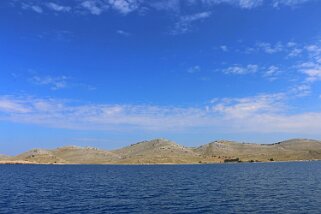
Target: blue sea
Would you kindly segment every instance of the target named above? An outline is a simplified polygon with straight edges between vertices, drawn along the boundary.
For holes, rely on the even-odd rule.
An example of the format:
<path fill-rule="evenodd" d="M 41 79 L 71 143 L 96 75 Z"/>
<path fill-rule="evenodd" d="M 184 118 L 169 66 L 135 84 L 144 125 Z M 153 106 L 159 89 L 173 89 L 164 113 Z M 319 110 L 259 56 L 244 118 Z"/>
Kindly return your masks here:
<path fill-rule="evenodd" d="M 141 165 L 137 166 L 119 165 L 0 165 L 0 213 L 7 213 L 11 214 L 18 213 L 111 213 L 151 213 L 155 214 L 170 213 L 287 213 L 321 213 L 321 162 L 294 162 L 290 163 L 259 163 L 192 165 Z"/>

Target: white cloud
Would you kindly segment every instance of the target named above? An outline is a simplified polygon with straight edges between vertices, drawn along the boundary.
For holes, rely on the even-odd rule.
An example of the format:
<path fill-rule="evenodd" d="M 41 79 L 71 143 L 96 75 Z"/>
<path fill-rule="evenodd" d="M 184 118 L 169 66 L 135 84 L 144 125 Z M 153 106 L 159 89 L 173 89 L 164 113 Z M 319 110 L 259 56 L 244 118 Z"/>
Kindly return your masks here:
<path fill-rule="evenodd" d="M 192 4 L 200 4 L 200 3 L 206 6 L 212 6 L 220 4 L 227 4 L 242 8 L 243 9 L 251 9 L 262 5 L 264 1 L 265 0 L 189 0 L 188 2 Z"/>
<path fill-rule="evenodd" d="M 99 15 L 105 10 L 109 8 L 110 7 L 106 4 L 101 3 L 100 1 L 94 0 L 85 0 L 87 1 L 83 1 L 81 4 L 82 7 L 88 10 L 91 14 L 95 15 Z"/>
<path fill-rule="evenodd" d="M 201 71 L 201 67 L 198 65 L 191 67 L 187 70 L 187 72 L 192 74 L 193 73 L 197 73 Z"/>
<path fill-rule="evenodd" d="M 248 64 L 250 65 L 244 66 L 237 65 L 231 66 L 223 70 L 224 73 L 229 74 L 237 74 L 241 75 L 245 74 L 256 73 L 258 70 L 258 65 L 252 64 Z"/>
<path fill-rule="evenodd" d="M 284 5 L 285 6 L 297 6 L 297 5 L 305 3 L 310 1 L 310 2 L 315 0 L 273 0 L 273 4 L 272 2 L 273 7 L 279 7 Z"/>
<path fill-rule="evenodd" d="M 300 84 L 292 88 L 290 92 L 291 92 L 293 96 L 300 97 L 304 97 L 310 95 L 312 93 L 312 89 L 311 84 L 305 83 L 301 83 L 303 84 Z"/>
<path fill-rule="evenodd" d="M 116 33 L 120 35 L 125 36 L 127 37 L 131 35 L 130 33 L 122 30 L 117 30 Z"/>
<path fill-rule="evenodd" d="M 263 4 L 263 0 L 239 0 L 239 5 L 242 9 L 243 8 L 249 9 L 254 8 Z"/>
<path fill-rule="evenodd" d="M 62 89 L 67 87 L 67 81 L 69 78 L 65 76 L 54 76 L 56 77 L 50 76 L 40 76 L 36 75 L 31 78 L 30 79 L 31 82 L 38 85 L 45 85 L 50 86 L 51 89 L 54 90 Z"/>
<path fill-rule="evenodd" d="M 285 94 L 279 93 L 281 94 L 260 95 L 253 97 L 240 98 L 228 99 L 223 99 L 220 103 L 213 106 L 212 109 L 217 112 L 222 113 L 228 117 L 235 118 L 244 118 L 256 114 L 272 113 L 279 112 L 284 110 L 283 101 L 285 97 Z"/>
<path fill-rule="evenodd" d="M 283 51 L 283 47 L 282 43 L 279 42 L 274 45 L 273 45 L 269 43 L 263 42 L 259 42 L 261 43 L 257 43 L 257 48 L 264 51 L 265 52 L 269 54 L 271 54 Z"/>
<path fill-rule="evenodd" d="M 289 47 L 296 47 L 297 45 L 297 43 L 291 41 L 287 43 L 286 46 Z"/>
<path fill-rule="evenodd" d="M 310 50 L 311 54 L 313 50 L 315 51 L 318 49 L 313 49 L 316 47 L 310 47 L 302 45 L 299 44 L 291 41 L 292 42 L 283 43 L 279 41 L 279 42 L 274 43 L 266 42 L 258 42 L 253 46 L 247 47 L 246 46 L 244 51 L 241 51 L 248 54 L 259 52 L 263 52 L 267 54 L 275 54 L 277 53 L 286 54 L 284 58 L 293 57 L 291 58 L 301 56 L 304 52 L 305 51 Z"/>
<path fill-rule="evenodd" d="M 294 57 L 298 56 L 302 53 L 302 49 L 297 48 L 293 48 L 293 49 L 289 51 L 291 52 L 287 55 L 290 57 Z"/>
<path fill-rule="evenodd" d="M 222 133 L 240 133 L 245 132 L 268 133 L 295 133 L 297 134 L 320 133 L 321 129 L 321 112 L 289 113 L 288 109 L 293 108 L 287 105 L 288 94 L 278 93 L 280 94 L 264 94 L 251 97 L 218 99 L 210 105 L 201 107 L 177 107 L 146 105 L 123 105 L 85 104 L 81 105 L 64 101 L 60 101 L 51 99 L 28 98 L 9 96 L 0 96 L 0 120 L 15 122 L 19 123 L 36 124 L 44 126 L 68 129 L 90 130 L 123 131 L 135 130 L 152 131 L 167 131 L 172 132 L 192 130 L 196 128 L 216 131 L 218 130 Z"/>
<path fill-rule="evenodd" d="M 211 13 L 212 12 L 200 12 L 202 13 L 198 13 L 194 14 L 181 17 L 181 20 L 185 22 L 190 22 L 206 18 L 210 17 Z"/>
<path fill-rule="evenodd" d="M 21 5 L 22 9 L 27 10 L 31 10 L 35 12 L 40 14 L 43 13 L 43 10 L 41 6 L 40 5 L 36 5 L 23 3 Z"/>
<path fill-rule="evenodd" d="M 320 55 L 321 53 L 321 46 L 314 44 L 310 45 L 305 46 L 305 48 L 308 52 L 309 53 L 313 56 L 318 55 Z"/>
<path fill-rule="evenodd" d="M 314 0 L 272 0 L 274 1 L 266 0 L 72 0 L 74 6 L 64 6 L 50 0 L 36 1 L 26 1 L 22 2 L 16 0 L 11 4 L 15 5 L 19 5 L 24 9 L 28 9 L 38 13 L 43 13 L 43 7 L 46 7 L 51 10 L 61 12 L 75 11 L 82 12 L 85 10 L 89 11 L 92 15 L 100 15 L 109 8 L 111 8 L 125 15 L 132 12 L 145 10 L 148 11 L 153 9 L 158 10 L 163 10 L 180 14 L 182 14 L 184 10 L 188 11 L 198 5 L 201 8 L 205 8 L 209 11 L 215 10 L 215 6 L 222 4 L 230 5 L 242 9 L 253 9 L 263 5 L 278 8 L 282 6 L 288 6 L 292 7 L 304 3 L 309 2 Z M 83 12 L 78 14 L 84 14 Z"/>
<path fill-rule="evenodd" d="M 321 80 L 321 67 L 318 69 L 308 69 L 303 71 L 305 75 L 306 74 L 307 76 L 307 81 L 312 82 L 319 80 Z"/>
<path fill-rule="evenodd" d="M 203 114 L 199 109 L 188 108 L 164 107 L 145 105 L 105 105 L 101 104 L 91 105 L 75 105 L 59 101 L 45 99 L 27 98 L 22 102 L 19 101 L 19 98 L 15 98 L 11 97 L 6 103 L 22 103 L 24 105 L 17 107 L 12 105 L 8 107 L 4 103 L 0 109 L 0 118 L 3 119 L 18 122 L 43 125 L 47 126 L 60 128 L 81 129 L 114 130 L 112 129 L 143 129 L 147 130 L 156 129 L 168 129 L 173 128 L 178 125 L 181 127 L 187 127 L 197 125 L 197 121 L 192 124 L 187 124 L 191 121 L 198 115 Z M 24 108 L 30 109 L 28 111 L 22 112 Z"/>
<path fill-rule="evenodd" d="M 69 12 L 71 9 L 71 7 L 67 6 L 60 5 L 52 2 L 50 2 L 46 4 L 49 9 L 59 12 Z"/>
<path fill-rule="evenodd" d="M 43 10 L 40 6 L 34 5 L 30 7 L 32 8 L 31 9 L 38 13 L 42 13 L 43 11 Z"/>
<path fill-rule="evenodd" d="M 30 111 L 29 107 L 25 105 L 18 99 L 12 99 L 11 97 L 7 96 L 2 96 L 4 97 L 0 97 L 0 112 L 11 113 L 26 113 L 30 112 Z"/>
<path fill-rule="evenodd" d="M 225 45 L 221 45 L 220 48 L 223 52 L 227 52 L 228 51 L 228 47 Z"/>
<path fill-rule="evenodd" d="M 140 5 L 140 1 L 138 0 L 109 0 L 109 5 L 110 3 L 111 7 L 123 14 L 127 14 L 138 9 L 139 5 Z"/>
<path fill-rule="evenodd" d="M 277 77 L 281 72 L 280 68 L 276 66 L 272 65 L 273 66 L 269 66 L 265 71 L 263 75 L 265 77 L 266 77 L 271 80 L 275 80 Z"/>
<path fill-rule="evenodd" d="M 211 16 L 211 12 L 202 12 L 200 13 L 196 13 L 191 15 L 181 16 L 179 20 L 175 25 L 175 27 L 173 31 L 173 34 L 177 34 L 189 32 L 193 22 L 202 20 L 210 17 Z"/>
<path fill-rule="evenodd" d="M 311 44 L 313 45 L 309 45 L 305 46 L 305 49 L 308 55 L 307 59 L 300 63 L 297 67 L 302 73 L 306 75 L 305 84 L 311 84 L 316 81 L 320 81 L 321 79 L 321 48 L 319 44 Z"/>
<path fill-rule="evenodd" d="M 295 107 L 286 105 L 289 94 L 279 93 L 281 94 L 270 94 L 238 99 L 231 99 L 223 100 L 214 106 L 214 110 L 221 113 L 220 121 L 223 127 L 225 126 L 224 130 L 229 129 L 235 132 L 244 132 L 267 133 L 278 133 L 317 134 L 321 129 L 319 125 L 321 122 L 321 112 L 312 112 L 294 113 L 290 114 L 288 110 Z"/>
<path fill-rule="evenodd" d="M 151 7 L 157 10 L 161 10 L 170 11 L 178 12 L 180 10 L 181 0 L 155 0 L 153 1 L 147 1 L 147 2 L 150 6 Z M 192 3 L 194 2 L 189 2 Z"/>

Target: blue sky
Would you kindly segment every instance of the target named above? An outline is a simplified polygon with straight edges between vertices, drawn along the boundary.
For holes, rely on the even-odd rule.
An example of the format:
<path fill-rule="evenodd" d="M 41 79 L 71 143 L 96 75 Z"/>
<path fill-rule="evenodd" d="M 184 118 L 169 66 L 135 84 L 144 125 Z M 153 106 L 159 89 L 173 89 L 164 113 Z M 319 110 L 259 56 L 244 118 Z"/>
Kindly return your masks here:
<path fill-rule="evenodd" d="M 313 0 L 115 0 L 5 0 L 0 3 L 0 153 L 15 154 L 34 147 L 52 148 L 65 145 L 95 146 L 106 149 L 112 149 L 143 140 L 161 137 L 168 138 L 186 146 L 194 146 L 220 139 L 262 143 L 272 143 L 289 138 L 299 137 L 321 139 L 321 1 Z"/>

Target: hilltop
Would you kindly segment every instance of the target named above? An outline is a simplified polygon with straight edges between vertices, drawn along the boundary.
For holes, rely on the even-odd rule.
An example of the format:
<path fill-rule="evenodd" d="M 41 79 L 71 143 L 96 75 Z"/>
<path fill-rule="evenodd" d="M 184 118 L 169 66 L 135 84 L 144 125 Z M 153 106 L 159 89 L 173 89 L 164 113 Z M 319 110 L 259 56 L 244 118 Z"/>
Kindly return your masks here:
<path fill-rule="evenodd" d="M 307 160 L 321 160 L 321 141 L 305 139 L 293 139 L 271 144 L 258 144 L 242 143 L 231 141 L 214 141 L 208 144 L 202 145 L 198 147 L 186 147 L 165 139 L 157 139 L 153 140 L 139 142 L 126 147 L 110 151 L 89 147 L 67 146 L 51 150 L 43 149 L 34 149 L 13 157 L 0 155 L 0 163 L 28 163 L 51 164 L 177 164 L 200 163 L 244 162 L 254 162 Z"/>
<path fill-rule="evenodd" d="M 119 163 L 197 163 L 203 160 L 200 154 L 194 151 L 190 148 L 179 145 L 171 141 L 164 139 L 156 139 L 149 141 L 145 141 L 134 144 L 124 148 L 112 151 L 122 157 Z"/>

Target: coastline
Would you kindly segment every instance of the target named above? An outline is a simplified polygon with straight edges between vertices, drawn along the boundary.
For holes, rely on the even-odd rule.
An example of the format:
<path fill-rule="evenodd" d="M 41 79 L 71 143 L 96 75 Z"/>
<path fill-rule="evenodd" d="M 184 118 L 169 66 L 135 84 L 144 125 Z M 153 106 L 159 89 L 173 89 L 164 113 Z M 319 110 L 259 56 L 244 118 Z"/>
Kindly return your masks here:
<path fill-rule="evenodd" d="M 11 161 L 7 160 L 3 161 L 0 161 L 0 165 L 60 165 L 73 166 L 80 165 L 97 166 L 101 165 L 102 166 L 106 165 L 106 166 L 110 165 L 117 166 L 132 166 L 153 165 L 211 165 L 216 164 L 214 165 L 218 165 L 243 164 L 248 164 L 269 163 L 282 163 L 303 162 L 312 162 L 321 161 L 321 159 L 314 159 L 312 160 L 296 160 L 276 161 L 265 161 L 251 162 L 247 161 L 239 162 L 228 162 L 230 163 L 218 162 L 198 163 L 98 163 L 94 164 L 76 163 L 41 163 L 26 161 Z"/>

